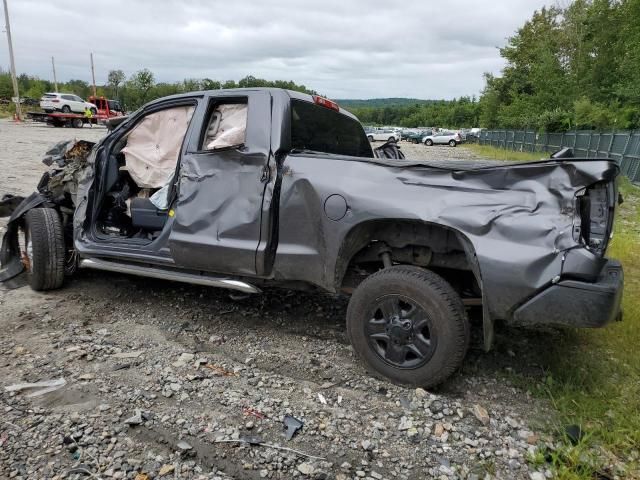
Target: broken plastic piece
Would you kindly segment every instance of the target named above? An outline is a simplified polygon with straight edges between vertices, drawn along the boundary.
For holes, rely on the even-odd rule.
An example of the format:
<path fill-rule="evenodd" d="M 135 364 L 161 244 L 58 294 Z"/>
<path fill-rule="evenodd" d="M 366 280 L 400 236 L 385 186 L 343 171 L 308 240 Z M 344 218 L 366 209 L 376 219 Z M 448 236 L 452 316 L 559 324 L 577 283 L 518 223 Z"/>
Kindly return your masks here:
<path fill-rule="evenodd" d="M 37 389 L 25 396 L 30 398 L 42 395 L 59 389 L 66 385 L 66 381 L 63 377 L 58 379 L 43 381 L 32 383 L 15 384 L 5 387 L 5 391 L 10 392 L 20 392 L 18 391 Z"/>
<path fill-rule="evenodd" d="M 569 425 L 565 427 L 565 434 L 570 441 L 573 445 L 577 445 L 582 439 L 584 435 L 580 426 L 578 425 Z"/>
<path fill-rule="evenodd" d="M 190 444 L 183 440 L 181 440 L 176 445 L 179 450 L 184 452 L 192 449 L 192 447 Z"/>
<path fill-rule="evenodd" d="M 304 426 L 303 422 L 297 419 L 290 415 L 285 415 L 283 422 L 286 431 L 285 433 L 287 441 L 291 440 L 296 433 Z"/>
<path fill-rule="evenodd" d="M 142 412 L 140 409 L 136 409 L 134 415 L 131 417 L 125 420 L 124 423 L 130 426 L 134 426 L 142 424 L 143 420 L 143 417 Z"/>

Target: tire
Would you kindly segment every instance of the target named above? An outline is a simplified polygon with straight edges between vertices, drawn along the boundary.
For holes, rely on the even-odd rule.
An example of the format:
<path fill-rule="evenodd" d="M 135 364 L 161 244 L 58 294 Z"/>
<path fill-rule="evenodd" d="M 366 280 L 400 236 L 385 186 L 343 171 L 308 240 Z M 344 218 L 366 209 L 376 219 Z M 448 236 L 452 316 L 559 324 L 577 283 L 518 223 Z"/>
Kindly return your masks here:
<path fill-rule="evenodd" d="M 429 139 L 428 139 L 425 141 L 425 145 L 428 146 L 433 146 L 433 140 Z"/>
<path fill-rule="evenodd" d="M 63 230 L 59 216 L 55 210 L 48 208 L 35 208 L 27 212 L 25 216 L 25 248 L 28 261 L 27 275 L 29 284 L 33 290 L 39 291 L 56 289 L 63 285 L 65 270 L 65 254 Z"/>
<path fill-rule="evenodd" d="M 64 105 L 61 109 L 62 112 L 65 113 L 71 113 L 71 107 L 70 109 L 69 105 Z"/>
<path fill-rule="evenodd" d="M 354 350 L 371 372 L 397 384 L 415 387 L 431 387 L 441 383 L 449 377 L 461 366 L 468 348 L 470 333 L 469 324 L 461 298 L 444 279 L 431 271 L 413 266 L 394 266 L 380 271 L 368 277 L 357 287 L 350 300 L 347 311 L 347 332 Z M 388 305 L 397 305 L 400 318 L 395 318 L 395 323 L 391 326 L 382 310 L 395 310 Z M 400 352 L 398 362 L 394 360 L 395 352 Z M 413 353 L 420 350 L 422 357 Z M 408 320 L 411 324 L 410 328 L 405 327 Z M 396 331 L 400 331 L 400 341 Z"/>
<path fill-rule="evenodd" d="M 373 142 L 374 141 L 373 136 L 369 136 L 367 137 L 369 141 L 369 142 Z"/>
<path fill-rule="evenodd" d="M 453 139 L 448 142 L 448 143 L 450 147 L 455 147 L 457 146 L 457 142 Z"/>
<path fill-rule="evenodd" d="M 72 126 L 75 128 L 82 128 L 84 123 L 82 118 L 74 118 L 72 121 Z"/>
<path fill-rule="evenodd" d="M 396 138 L 392 136 L 388 138 L 388 141 L 397 142 Z"/>

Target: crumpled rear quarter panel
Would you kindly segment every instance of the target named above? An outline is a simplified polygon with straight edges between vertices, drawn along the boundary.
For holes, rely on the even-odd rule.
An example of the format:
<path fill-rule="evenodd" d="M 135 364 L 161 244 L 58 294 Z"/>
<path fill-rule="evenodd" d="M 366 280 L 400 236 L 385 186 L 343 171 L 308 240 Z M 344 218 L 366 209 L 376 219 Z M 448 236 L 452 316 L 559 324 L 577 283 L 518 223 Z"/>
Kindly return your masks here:
<path fill-rule="evenodd" d="M 285 161 L 280 208 L 279 244 L 275 264 L 275 278 L 300 278 L 331 290 L 338 290 L 340 279 L 335 276 L 342 243 L 351 229 L 364 221 L 390 219 L 428 222 L 452 228 L 468 239 L 474 248 L 482 278 L 484 302 L 492 318 L 508 318 L 517 305 L 551 282 L 561 271 L 563 251 L 577 246 L 573 236 L 576 191 L 603 179 L 613 179 L 617 173 L 616 164 L 606 161 L 549 161 L 520 164 L 508 164 L 477 169 L 454 170 L 456 162 L 450 162 L 447 169 L 429 166 L 387 166 L 378 161 L 356 161 L 342 157 L 333 158 L 298 155 L 289 155 Z M 339 222 L 327 219 L 322 204 L 332 193 L 341 195 L 347 200 L 348 212 Z"/>

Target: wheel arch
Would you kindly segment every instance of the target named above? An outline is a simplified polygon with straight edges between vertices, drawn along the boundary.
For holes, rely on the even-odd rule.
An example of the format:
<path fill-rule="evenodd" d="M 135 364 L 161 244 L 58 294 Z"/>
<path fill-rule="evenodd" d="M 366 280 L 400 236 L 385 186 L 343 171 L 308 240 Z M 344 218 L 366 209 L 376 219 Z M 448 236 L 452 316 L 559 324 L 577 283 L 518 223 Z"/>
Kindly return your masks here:
<path fill-rule="evenodd" d="M 343 290 L 349 270 L 361 260 L 371 259 L 381 249 L 391 250 L 391 255 L 394 260 L 394 251 L 400 251 L 412 246 L 425 247 L 438 254 L 460 252 L 458 256 L 450 255 L 452 268 L 470 272 L 475 280 L 482 300 L 482 312 L 485 350 L 489 350 L 493 342 L 493 323 L 489 314 L 484 296 L 485 292 L 483 285 L 481 268 L 476 253 L 474 245 L 464 232 L 452 227 L 433 222 L 407 219 L 381 219 L 365 221 L 352 227 L 344 237 L 339 249 L 334 274 L 335 290 Z M 430 266 L 425 260 L 426 251 L 417 252 L 422 257 L 417 265 L 426 268 Z M 449 268 L 439 260 L 438 267 Z M 396 260 L 407 260 L 404 258 Z"/>

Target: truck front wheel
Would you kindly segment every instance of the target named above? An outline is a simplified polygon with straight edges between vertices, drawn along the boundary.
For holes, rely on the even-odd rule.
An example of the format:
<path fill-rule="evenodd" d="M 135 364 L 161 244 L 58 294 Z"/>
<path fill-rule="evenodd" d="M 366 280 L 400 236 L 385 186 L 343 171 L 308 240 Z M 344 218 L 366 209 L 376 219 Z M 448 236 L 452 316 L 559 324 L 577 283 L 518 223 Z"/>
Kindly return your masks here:
<path fill-rule="evenodd" d="M 32 289 L 38 291 L 55 289 L 61 287 L 64 281 L 65 265 L 65 252 L 63 231 L 59 215 L 54 209 L 46 208 L 35 208 L 27 212 L 25 216 L 25 245 L 23 253 L 23 258 L 27 271 L 28 281 Z"/>
<path fill-rule="evenodd" d="M 441 383 L 453 374 L 461 365 L 467 350 L 469 341 L 469 325 L 461 298 L 443 278 L 428 270 L 410 266 L 394 266 L 380 271 L 366 278 L 353 293 L 347 309 L 347 331 L 354 350 L 372 372 L 398 384 L 425 387 L 430 387 Z"/>

